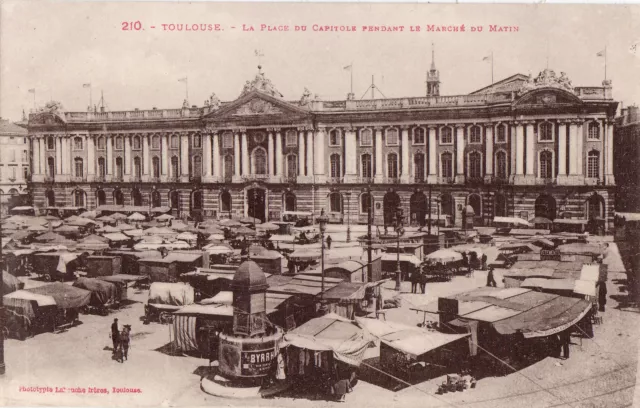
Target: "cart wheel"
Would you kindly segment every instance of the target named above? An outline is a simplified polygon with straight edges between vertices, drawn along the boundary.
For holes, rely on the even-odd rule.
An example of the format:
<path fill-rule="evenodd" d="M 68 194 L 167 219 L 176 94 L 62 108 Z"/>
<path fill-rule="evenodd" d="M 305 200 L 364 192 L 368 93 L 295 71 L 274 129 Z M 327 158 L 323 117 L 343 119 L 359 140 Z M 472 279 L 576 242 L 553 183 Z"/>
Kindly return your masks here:
<path fill-rule="evenodd" d="M 51 275 L 47 274 L 46 273 L 43 277 L 46 282 L 50 282 L 52 280 Z"/>

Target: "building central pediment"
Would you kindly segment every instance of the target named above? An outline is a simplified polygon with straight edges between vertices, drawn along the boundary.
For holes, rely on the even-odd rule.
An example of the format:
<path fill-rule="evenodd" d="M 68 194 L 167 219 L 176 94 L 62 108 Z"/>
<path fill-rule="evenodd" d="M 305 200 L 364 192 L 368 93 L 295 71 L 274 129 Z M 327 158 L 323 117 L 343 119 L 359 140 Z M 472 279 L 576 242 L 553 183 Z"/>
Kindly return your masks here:
<path fill-rule="evenodd" d="M 291 103 L 256 90 L 253 90 L 234 101 L 206 115 L 203 119 L 211 121 L 239 122 L 260 120 L 269 122 L 281 120 L 292 120 L 304 118 L 311 116 L 309 110 L 302 108 Z"/>

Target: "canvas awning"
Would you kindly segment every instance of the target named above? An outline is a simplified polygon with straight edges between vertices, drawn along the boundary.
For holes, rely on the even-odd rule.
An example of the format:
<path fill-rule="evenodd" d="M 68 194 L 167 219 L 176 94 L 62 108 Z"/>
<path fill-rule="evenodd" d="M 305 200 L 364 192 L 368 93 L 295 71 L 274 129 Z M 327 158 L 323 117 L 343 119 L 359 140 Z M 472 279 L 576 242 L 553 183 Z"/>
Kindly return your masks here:
<path fill-rule="evenodd" d="M 79 308 L 88 304 L 89 304 L 91 296 L 91 292 L 87 290 L 71 286 L 60 282 L 55 283 L 25 290 L 33 293 L 53 297 L 55 300 L 57 306 L 62 309 L 75 308 Z"/>
<path fill-rule="evenodd" d="M 493 222 L 496 223 L 504 223 L 509 224 L 520 225 L 524 226 L 531 227 L 531 224 L 526 220 L 520 218 L 514 217 L 494 217 Z"/>

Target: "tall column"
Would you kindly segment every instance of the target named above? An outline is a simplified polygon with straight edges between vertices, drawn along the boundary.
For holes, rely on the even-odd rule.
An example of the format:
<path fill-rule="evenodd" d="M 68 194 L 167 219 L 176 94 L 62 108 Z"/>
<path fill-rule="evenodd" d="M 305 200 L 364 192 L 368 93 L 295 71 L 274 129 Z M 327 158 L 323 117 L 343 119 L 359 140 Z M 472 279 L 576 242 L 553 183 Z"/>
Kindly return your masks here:
<path fill-rule="evenodd" d="M 242 150 L 242 174 L 243 176 L 247 176 L 250 174 L 249 157 L 248 147 L 247 136 L 246 132 L 242 131 L 242 142 L 241 146 Z"/>
<path fill-rule="evenodd" d="M 374 127 L 375 135 L 375 183 L 382 183 L 384 177 L 383 164 L 382 131 L 383 131 L 381 127 Z"/>
<path fill-rule="evenodd" d="M 56 157 L 55 164 L 55 168 L 56 176 L 61 175 L 62 173 L 62 138 L 59 136 L 55 136 L 55 145 L 56 149 L 55 153 Z"/>
<path fill-rule="evenodd" d="M 168 148 L 169 142 L 169 135 L 165 134 L 161 136 L 161 156 L 162 165 L 161 172 L 163 181 L 166 181 L 168 179 L 169 169 Z"/>
<path fill-rule="evenodd" d="M 182 133 L 180 136 L 181 144 L 180 153 L 181 175 L 181 181 L 185 182 L 189 180 L 189 169 L 190 165 L 189 154 L 189 135 L 186 133 Z"/>
<path fill-rule="evenodd" d="M 33 176 L 38 176 L 41 174 L 41 170 L 40 151 L 39 138 L 33 138 L 31 139 L 33 148 L 32 156 L 33 170 Z"/>
<path fill-rule="evenodd" d="M 615 185 L 613 155 L 614 133 L 614 121 L 606 121 L 606 133 L 603 132 L 603 136 L 605 143 L 604 147 L 605 149 L 605 154 L 603 155 L 605 158 L 605 181 L 606 185 Z"/>
<path fill-rule="evenodd" d="M 401 172 L 400 176 L 403 183 L 411 183 L 411 173 L 410 159 L 409 132 L 409 126 L 402 126 L 401 131 L 401 153 L 402 161 Z"/>
<path fill-rule="evenodd" d="M 274 149 L 274 142 L 273 138 L 274 136 L 273 134 L 270 130 L 267 134 L 268 147 L 267 156 L 267 172 L 269 176 L 270 180 L 274 175 Z"/>
<path fill-rule="evenodd" d="M 299 130 L 298 135 L 298 176 L 305 176 L 305 133 L 303 130 Z"/>
<path fill-rule="evenodd" d="M 584 137 L 585 139 L 583 128 L 583 121 L 577 121 L 576 126 L 577 155 L 577 173 L 579 176 L 586 177 L 585 165 L 583 165 L 584 147 Z"/>
<path fill-rule="evenodd" d="M 276 137 L 275 144 L 275 154 L 276 158 L 275 165 L 276 176 L 281 177 L 283 176 L 283 167 L 282 144 L 282 133 L 277 129 L 275 136 Z"/>
<path fill-rule="evenodd" d="M 494 164 L 493 162 L 494 152 L 493 125 L 490 125 L 485 128 L 485 143 L 486 147 L 485 156 L 485 182 L 491 182 L 493 176 Z"/>
<path fill-rule="evenodd" d="M 222 176 L 221 171 L 222 173 L 222 158 L 220 152 L 220 136 L 218 133 L 214 133 L 213 136 L 213 176 L 218 179 Z"/>
<path fill-rule="evenodd" d="M 531 183 L 535 183 L 535 174 L 534 170 L 535 158 L 535 141 L 534 122 L 527 122 L 526 127 L 526 177 Z"/>
<path fill-rule="evenodd" d="M 113 139 L 111 134 L 105 135 L 106 147 L 107 156 L 106 161 L 106 172 L 105 181 L 111 181 L 112 177 L 114 173 L 113 170 L 114 166 L 113 153 Z"/>
<path fill-rule="evenodd" d="M 200 136 L 202 137 L 203 159 L 203 170 L 202 175 L 205 180 L 210 181 L 212 174 L 212 170 L 213 164 L 212 160 L 211 133 L 205 132 Z"/>
<path fill-rule="evenodd" d="M 39 152 L 40 170 L 40 174 L 43 175 L 47 174 L 46 152 L 45 149 L 45 139 L 42 137 L 38 137 L 37 142 L 38 142 Z"/>
<path fill-rule="evenodd" d="M 558 177 L 558 184 L 564 184 L 562 179 L 566 179 L 567 173 L 567 126 L 568 126 L 566 122 L 560 122 L 559 126 L 558 137 Z"/>
<path fill-rule="evenodd" d="M 525 155 L 524 136 L 524 128 L 522 124 L 518 123 L 515 127 L 515 141 L 516 153 L 515 157 L 516 163 L 516 183 L 521 184 L 524 173 L 524 159 Z"/>
<path fill-rule="evenodd" d="M 88 181 L 93 181 L 95 176 L 96 163 L 95 156 L 95 150 L 94 135 L 88 135 L 85 140 L 86 140 L 87 152 L 87 171 Z"/>
<path fill-rule="evenodd" d="M 241 137 L 240 133 L 234 132 L 233 139 L 234 137 L 234 180 L 238 181 L 241 180 L 240 158 L 241 154 L 240 145 L 240 137 Z"/>
<path fill-rule="evenodd" d="M 357 162 L 356 139 L 355 129 L 346 129 L 345 134 L 345 182 L 353 181 L 357 176 Z"/>
<path fill-rule="evenodd" d="M 309 130 L 307 133 L 306 149 L 307 153 L 306 155 L 307 165 L 307 171 L 306 175 L 310 177 L 314 175 L 314 168 L 313 145 L 313 131 Z"/>
<path fill-rule="evenodd" d="M 578 176 L 578 156 L 579 152 L 578 149 L 577 126 L 575 122 L 571 122 L 569 125 L 569 176 Z"/>
<path fill-rule="evenodd" d="M 145 134 L 142 136 L 143 150 L 143 167 L 142 171 L 143 177 L 149 178 L 152 173 L 150 155 L 150 138 L 153 137 L 149 134 Z"/>
<path fill-rule="evenodd" d="M 315 155 L 314 160 L 314 164 L 316 179 L 317 182 L 324 182 L 325 178 L 325 165 L 326 159 L 324 151 L 325 151 L 325 128 L 318 128 L 316 132 L 315 138 L 314 153 Z"/>
<path fill-rule="evenodd" d="M 428 162 L 429 160 L 428 169 L 428 173 L 427 182 L 430 184 L 437 184 L 437 151 L 436 126 L 429 126 L 428 131 Z"/>
<path fill-rule="evenodd" d="M 131 155 L 131 135 L 124 134 L 124 181 L 128 181 L 131 177 L 132 174 L 131 169 L 131 164 L 132 160 Z"/>
<path fill-rule="evenodd" d="M 465 155 L 465 142 L 464 133 L 465 125 L 456 125 L 456 174 L 455 179 L 456 183 L 464 183 L 465 179 L 464 171 Z"/>
<path fill-rule="evenodd" d="M 517 162 L 517 143 L 516 130 L 516 126 L 517 125 L 513 124 L 509 126 L 510 134 L 510 159 L 509 178 L 512 183 L 514 182 L 516 174 Z"/>

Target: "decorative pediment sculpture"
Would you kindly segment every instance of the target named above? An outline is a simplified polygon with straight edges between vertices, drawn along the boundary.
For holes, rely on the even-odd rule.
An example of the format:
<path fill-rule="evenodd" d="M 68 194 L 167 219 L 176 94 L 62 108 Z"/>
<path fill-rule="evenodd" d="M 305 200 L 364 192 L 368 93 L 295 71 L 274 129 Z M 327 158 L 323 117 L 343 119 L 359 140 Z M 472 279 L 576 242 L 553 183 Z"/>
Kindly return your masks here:
<path fill-rule="evenodd" d="M 220 100 L 215 93 L 212 93 L 209 98 L 208 103 L 211 109 L 218 109 L 220 106 L 221 102 Z"/>
<path fill-rule="evenodd" d="M 243 96 L 248 93 L 255 90 L 277 98 L 282 98 L 283 96 L 275 87 L 268 78 L 265 77 L 264 73 L 259 72 L 253 80 L 254 81 L 246 81 L 240 96 Z"/>
<path fill-rule="evenodd" d="M 300 100 L 300 106 L 304 106 L 308 105 L 311 101 L 311 92 L 305 86 L 303 94 Z"/>
<path fill-rule="evenodd" d="M 189 108 L 189 104 L 187 100 L 188 99 L 184 99 L 182 106 L 182 109 L 187 109 Z"/>
<path fill-rule="evenodd" d="M 283 112 L 280 108 L 273 104 L 264 100 L 260 99 L 253 99 L 253 100 L 244 104 L 237 108 L 233 114 L 242 116 L 245 115 L 265 115 L 282 114 Z"/>
<path fill-rule="evenodd" d="M 554 71 L 549 69 L 545 69 L 539 73 L 539 75 L 534 79 L 530 74 L 527 80 L 523 84 L 519 92 L 521 94 L 531 90 L 548 87 L 562 89 L 569 92 L 574 93 L 574 90 L 571 82 L 565 72 L 561 72 L 559 78 Z"/>
<path fill-rule="evenodd" d="M 56 101 L 50 101 L 46 103 L 44 107 L 40 108 L 39 111 L 42 112 L 50 113 L 58 115 L 62 114 L 64 110 L 62 105 L 60 102 Z"/>

